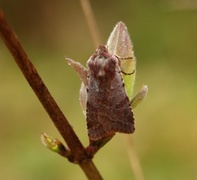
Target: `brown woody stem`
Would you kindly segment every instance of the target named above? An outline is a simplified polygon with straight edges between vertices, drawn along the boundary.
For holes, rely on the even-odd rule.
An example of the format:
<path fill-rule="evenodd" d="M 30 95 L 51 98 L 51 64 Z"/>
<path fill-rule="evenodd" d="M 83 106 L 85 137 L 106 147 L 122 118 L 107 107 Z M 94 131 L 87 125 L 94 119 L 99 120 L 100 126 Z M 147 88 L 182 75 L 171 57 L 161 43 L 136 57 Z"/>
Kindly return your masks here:
<path fill-rule="evenodd" d="M 16 35 L 6 20 L 2 11 L 0 9 L 0 34 L 3 40 L 22 72 L 29 84 L 32 88 L 35 93 L 43 106 L 49 115 L 57 129 L 64 139 L 74 157 L 74 160 L 78 162 L 79 165 L 82 169 L 88 178 L 88 179 L 101 180 L 102 178 L 92 161 L 87 155 L 85 149 L 66 118 L 51 95 L 38 73 L 25 52 L 18 39 Z"/>

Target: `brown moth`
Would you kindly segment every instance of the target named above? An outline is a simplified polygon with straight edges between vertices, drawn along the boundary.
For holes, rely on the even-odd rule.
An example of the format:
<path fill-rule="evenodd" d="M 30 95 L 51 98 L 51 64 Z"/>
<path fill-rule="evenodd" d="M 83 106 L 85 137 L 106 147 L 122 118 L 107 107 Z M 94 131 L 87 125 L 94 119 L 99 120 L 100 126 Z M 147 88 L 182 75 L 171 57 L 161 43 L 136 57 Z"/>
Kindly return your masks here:
<path fill-rule="evenodd" d="M 86 103 L 86 117 L 87 123 L 88 133 L 89 139 L 95 141 L 105 139 L 112 136 L 117 132 L 124 133 L 133 133 L 135 129 L 134 124 L 134 120 L 133 113 L 131 109 L 129 98 L 127 96 L 125 89 L 121 71 L 120 66 L 120 61 L 118 57 L 114 55 L 110 54 L 106 46 L 100 45 L 96 52 L 91 56 L 87 62 L 88 69 L 85 68 L 80 64 L 70 59 L 67 59 L 72 66 L 78 74 L 83 83 L 82 90 L 86 89 L 87 94 L 83 95 L 83 99 Z"/>

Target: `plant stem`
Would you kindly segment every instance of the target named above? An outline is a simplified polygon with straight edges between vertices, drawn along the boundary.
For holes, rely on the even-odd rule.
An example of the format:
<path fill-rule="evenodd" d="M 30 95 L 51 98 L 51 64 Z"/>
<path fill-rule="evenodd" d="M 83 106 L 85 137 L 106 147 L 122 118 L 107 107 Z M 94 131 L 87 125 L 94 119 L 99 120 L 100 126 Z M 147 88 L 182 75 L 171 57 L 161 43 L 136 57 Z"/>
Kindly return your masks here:
<path fill-rule="evenodd" d="M 102 178 L 92 161 L 88 157 L 85 149 L 66 118 L 51 95 L 38 73 L 25 52 L 18 39 L 16 35 L 6 20 L 1 9 L 0 12 L 0 34 L 3 40 L 22 72 L 29 84 L 32 88 L 34 92 L 49 115 L 57 129 L 64 139 L 73 155 L 75 160 L 79 165 L 82 169 L 88 178 L 88 179 L 101 180 Z"/>

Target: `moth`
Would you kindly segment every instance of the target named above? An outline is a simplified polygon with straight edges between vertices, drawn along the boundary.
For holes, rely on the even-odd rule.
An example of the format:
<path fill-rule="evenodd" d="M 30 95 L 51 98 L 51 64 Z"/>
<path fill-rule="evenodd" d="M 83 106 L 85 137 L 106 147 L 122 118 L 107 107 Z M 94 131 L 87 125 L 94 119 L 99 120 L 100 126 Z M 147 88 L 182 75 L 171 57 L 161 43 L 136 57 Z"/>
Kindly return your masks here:
<path fill-rule="evenodd" d="M 81 101 L 82 106 L 86 106 L 86 116 L 88 133 L 89 139 L 94 141 L 101 140 L 105 139 L 112 136 L 117 132 L 122 133 L 133 133 L 135 129 L 133 113 L 131 108 L 130 101 L 126 93 L 123 79 L 122 74 L 126 75 L 126 73 L 121 71 L 120 64 L 120 58 L 115 55 L 111 54 L 108 50 L 106 46 L 100 45 L 96 51 L 89 59 L 87 62 L 87 68 L 83 67 L 80 63 L 76 62 L 71 59 L 67 58 L 68 63 L 72 66 L 79 76 L 82 81 L 82 86 L 80 91 L 80 95 Z"/>

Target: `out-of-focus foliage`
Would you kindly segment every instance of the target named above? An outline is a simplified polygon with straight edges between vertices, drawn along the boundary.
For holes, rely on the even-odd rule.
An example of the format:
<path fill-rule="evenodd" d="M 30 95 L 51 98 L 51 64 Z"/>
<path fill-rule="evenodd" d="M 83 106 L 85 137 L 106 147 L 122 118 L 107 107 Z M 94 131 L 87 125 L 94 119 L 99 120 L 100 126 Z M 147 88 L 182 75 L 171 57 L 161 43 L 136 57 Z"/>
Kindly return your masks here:
<path fill-rule="evenodd" d="M 145 101 L 134 110 L 136 122 L 136 130 L 133 136 L 141 163 L 146 179 L 154 180 L 171 179 L 197 179 L 196 167 L 197 161 L 197 145 L 196 141 L 197 133 L 197 103 L 196 99 L 197 85 L 197 60 L 196 50 L 197 44 L 197 22 L 197 6 L 189 1 L 168 0 L 152 1 L 135 1 L 91 1 L 102 39 L 100 43 L 105 44 L 111 31 L 117 22 L 121 20 L 127 25 L 134 47 L 135 55 L 137 59 L 137 70 L 135 88 L 134 92 L 138 91 L 141 85 L 145 82 L 149 87 L 149 92 Z M 31 1 L 17 0 L 13 1 L 1 0 L 0 5 L 38 71 L 84 144 L 88 145 L 86 123 L 78 101 L 78 93 L 80 86 L 80 80 L 71 68 L 67 64 L 64 58 L 66 56 L 85 64 L 90 55 L 95 51 L 79 1 Z M 2 41 L 0 41 L 0 139 L 1 143 L 0 160 L 1 169 L 0 178 L 12 180 L 17 179 L 39 180 L 86 179 L 79 167 L 72 165 L 63 158 L 43 147 L 40 141 L 40 133 L 44 131 L 59 139 L 60 136 L 25 80 Z M 129 161 L 122 138 L 126 136 L 118 134 L 96 155 L 94 161 L 101 173 L 105 179 L 134 179 L 133 173 L 129 165 Z"/>

